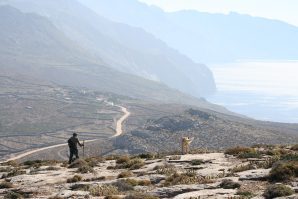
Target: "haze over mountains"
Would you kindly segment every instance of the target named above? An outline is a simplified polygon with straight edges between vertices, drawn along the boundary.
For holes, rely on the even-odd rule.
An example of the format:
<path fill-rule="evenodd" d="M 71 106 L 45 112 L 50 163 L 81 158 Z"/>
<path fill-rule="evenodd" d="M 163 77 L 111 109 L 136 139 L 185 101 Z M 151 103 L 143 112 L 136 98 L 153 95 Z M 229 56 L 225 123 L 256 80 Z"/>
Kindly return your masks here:
<path fill-rule="evenodd" d="M 136 0 L 128 0 L 124 1 L 120 0 L 80 0 L 81 2 L 101 15 L 113 20 L 131 25 L 136 27 L 140 27 L 153 34 L 181 52 L 198 62 L 208 63 L 219 62 L 228 62 L 243 59 L 291 59 L 297 59 L 298 55 L 296 48 L 298 44 L 298 28 L 283 22 L 233 13 L 227 15 L 219 14 L 212 14 L 195 11 L 183 11 L 167 13 L 155 6 L 149 6 Z"/>
<path fill-rule="evenodd" d="M 177 51 L 169 47 L 163 42 L 139 28 L 134 28 L 126 25 L 113 22 L 101 17 L 74 0 L 47 0 L 43 1 L 27 0 L 13 0 L 9 1 L 1 1 L 1 4 L 8 4 L 17 8 L 25 12 L 33 12 L 45 17 L 56 26 L 56 28 L 84 52 L 81 57 L 89 60 L 89 62 L 94 62 L 111 67 L 119 71 L 135 75 L 166 84 L 170 87 L 192 95 L 198 97 L 204 96 L 214 92 L 215 86 L 212 74 L 206 66 L 194 63 L 192 60 L 181 54 Z"/>

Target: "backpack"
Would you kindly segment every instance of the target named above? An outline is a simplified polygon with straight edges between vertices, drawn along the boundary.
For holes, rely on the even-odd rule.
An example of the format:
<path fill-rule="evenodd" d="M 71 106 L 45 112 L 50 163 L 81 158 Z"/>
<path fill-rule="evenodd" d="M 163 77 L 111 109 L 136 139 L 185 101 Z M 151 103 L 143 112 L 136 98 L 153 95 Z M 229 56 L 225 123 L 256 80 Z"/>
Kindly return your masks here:
<path fill-rule="evenodd" d="M 68 139 L 68 146 L 71 148 L 75 148 L 76 147 L 76 143 L 75 143 L 73 138 L 72 140 L 72 137 Z"/>

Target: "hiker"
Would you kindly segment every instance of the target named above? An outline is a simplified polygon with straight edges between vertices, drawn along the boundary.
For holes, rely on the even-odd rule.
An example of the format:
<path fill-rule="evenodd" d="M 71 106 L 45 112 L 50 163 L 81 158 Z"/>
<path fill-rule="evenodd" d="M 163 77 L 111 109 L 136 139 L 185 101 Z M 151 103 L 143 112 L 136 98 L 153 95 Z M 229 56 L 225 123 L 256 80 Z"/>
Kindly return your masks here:
<path fill-rule="evenodd" d="M 79 158 L 77 144 L 81 147 L 85 146 L 83 145 L 85 144 L 81 144 L 78 139 L 77 136 L 76 132 L 75 134 L 74 132 L 73 135 L 70 139 L 69 137 L 68 144 L 70 152 L 69 160 L 69 164 L 71 164 L 73 160 L 73 156 L 75 156 L 75 159 L 78 159 Z"/>
<path fill-rule="evenodd" d="M 191 143 L 194 139 L 194 138 L 189 139 L 191 138 L 189 137 L 183 137 L 182 140 L 182 154 L 185 155 L 183 154 L 188 154 L 190 151 L 189 147 Z"/>

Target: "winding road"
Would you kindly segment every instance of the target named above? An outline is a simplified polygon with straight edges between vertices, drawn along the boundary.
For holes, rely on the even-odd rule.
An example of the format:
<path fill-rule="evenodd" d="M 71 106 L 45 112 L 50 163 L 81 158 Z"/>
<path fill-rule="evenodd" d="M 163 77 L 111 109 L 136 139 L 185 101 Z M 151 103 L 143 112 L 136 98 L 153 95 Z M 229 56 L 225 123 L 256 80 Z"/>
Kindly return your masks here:
<path fill-rule="evenodd" d="M 117 119 L 115 133 L 111 138 L 114 138 L 119 136 L 122 135 L 123 131 L 123 124 L 127 119 L 130 115 L 131 113 L 125 107 L 118 105 L 112 105 L 118 107 L 119 107 L 124 114 L 118 121 Z M 63 144 L 59 144 L 51 146 L 41 148 L 32 150 L 18 155 L 10 158 L 3 162 L 5 162 L 14 161 L 22 158 L 35 153 L 42 151 L 59 147 L 68 145 L 67 144 L 68 143 Z M 100 139 L 96 139 L 92 140 L 86 140 L 85 143 L 93 142 L 98 140 Z M 111 104 L 110 102 L 109 104 Z"/>

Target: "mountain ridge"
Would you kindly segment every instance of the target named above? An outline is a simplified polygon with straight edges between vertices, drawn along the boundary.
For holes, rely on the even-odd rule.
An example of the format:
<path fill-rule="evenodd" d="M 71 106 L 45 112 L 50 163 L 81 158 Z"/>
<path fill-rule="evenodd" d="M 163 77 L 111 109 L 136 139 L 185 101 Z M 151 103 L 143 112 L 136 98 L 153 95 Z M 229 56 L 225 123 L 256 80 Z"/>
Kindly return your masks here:
<path fill-rule="evenodd" d="M 157 80 L 166 84 L 170 87 L 197 97 L 205 96 L 214 92 L 216 88 L 211 71 L 204 65 L 195 63 L 190 59 L 177 51 L 167 46 L 165 43 L 139 28 L 132 27 L 124 24 L 116 23 L 99 16 L 91 10 L 76 1 L 69 1 L 65 0 L 61 1 L 37 1 L 29 0 L 25 3 L 20 0 L 10 0 L 5 2 L 25 12 L 34 12 L 46 17 L 52 22 L 66 35 L 73 41 L 81 45 L 90 52 L 101 57 L 109 66 L 121 71 L 144 77 L 153 80 Z M 178 84 L 177 79 L 180 80 Z M 54 8 L 59 7 L 59 9 Z"/>
<path fill-rule="evenodd" d="M 241 59 L 292 59 L 298 56 L 295 46 L 297 46 L 298 42 L 297 38 L 298 34 L 298 28 L 294 26 L 280 21 L 245 15 L 235 13 L 225 14 L 212 14 L 191 10 L 187 10 L 172 12 L 165 12 L 161 9 L 155 6 L 151 6 L 136 0 L 127 1 L 125 2 L 118 0 L 107 1 L 101 0 L 96 1 L 92 0 L 81 1 L 81 2 L 98 13 L 112 20 L 129 24 L 133 26 L 140 27 L 153 34 L 184 54 L 188 56 L 197 62 L 211 63 L 222 62 L 229 62 Z"/>

